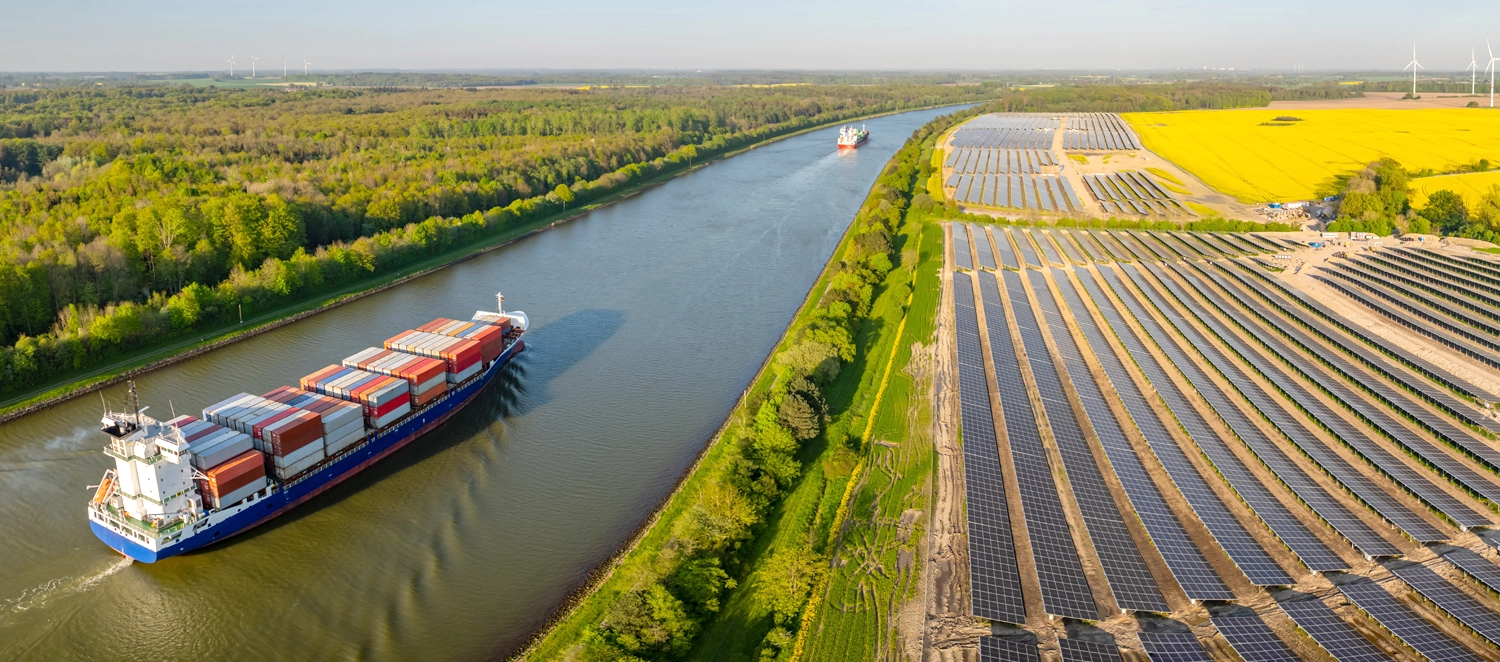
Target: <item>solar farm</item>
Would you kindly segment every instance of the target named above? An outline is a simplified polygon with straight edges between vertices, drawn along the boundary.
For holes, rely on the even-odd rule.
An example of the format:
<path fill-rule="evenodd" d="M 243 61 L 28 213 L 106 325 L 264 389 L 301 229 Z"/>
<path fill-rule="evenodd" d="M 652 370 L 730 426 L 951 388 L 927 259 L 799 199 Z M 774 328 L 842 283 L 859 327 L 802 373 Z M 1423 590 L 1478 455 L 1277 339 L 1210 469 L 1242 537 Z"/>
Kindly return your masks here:
<path fill-rule="evenodd" d="M 1182 197 L 1195 194 L 1180 185 L 1186 176 L 1164 161 L 1151 159 L 1133 129 L 1117 115 L 1106 113 L 1060 113 L 1056 114 L 994 113 L 979 116 L 957 127 L 945 142 L 940 174 L 944 195 L 968 211 L 1001 215 L 1051 216 L 1191 220 L 1201 214 Z M 1197 192 L 1218 203 L 1226 199 L 1205 189 Z M 1214 209 L 1219 213 L 1236 210 Z"/>
<path fill-rule="evenodd" d="M 1159 232 L 949 223 L 938 353 L 944 356 L 938 410 L 961 441 L 960 467 L 936 487 L 963 501 L 967 563 L 966 615 L 987 632 L 972 644 L 978 660 L 1500 660 L 1500 534 L 1500 416 L 1500 261 L 1465 249 L 1366 245 L 1314 251 L 1300 235 Z M 1024 149 L 987 145 L 983 132 L 1012 131 L 1013 125 L 992 119 L 965 135 L 980 150 Z M 1019 131 L 1069 131 L 1070 121 L 1035 122 Z"/>

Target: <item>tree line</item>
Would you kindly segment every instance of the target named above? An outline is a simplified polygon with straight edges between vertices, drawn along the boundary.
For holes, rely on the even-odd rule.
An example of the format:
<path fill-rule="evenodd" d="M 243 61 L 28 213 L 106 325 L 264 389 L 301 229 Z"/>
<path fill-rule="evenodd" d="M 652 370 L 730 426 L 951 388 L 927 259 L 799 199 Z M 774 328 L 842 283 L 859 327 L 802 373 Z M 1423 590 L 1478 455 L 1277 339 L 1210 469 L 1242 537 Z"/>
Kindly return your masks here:
<path fill-rule="evenodd" d="M 1263 107 L 1275 100 L 1362 97 L 1360 90 L 1344 89 L 1337 85 L 1317 85 L 1292 87 L 1218 82 L 1193 82 L 1150 85 L 1120 85 L 1116 84 L 1026 88 L 1007 91 L 1001 97 L 1002 108 L 1009 112 L 1133 112 Z"/>
<path fill-rule="evenodd" d="M 1370 163 L 1366 168 L 1351 175 L 1340 185 L 1338 214 L 1325 228 L 1331 232 L 1366 232 L 1386 236 L 1396 233 L 1435 234 L 1471 238 L 1500 244 L 1500 185 L 1493 185 L 1476 200 L 1468 201 L 1459 193 L 1446 189 L 1436 191 L 1429 196 L 1421 209 L 1413 207 L 1410 186 L 1413 175 L 1394 159 L 1388 157 Z M 1488 169 L 1488 161 L 1474 165 L 1479 172 Z"/>
<path fill-rule="evenodd" d="M 0 95 L 0 133 L 9 176 L 0 191 L 0 392 L 17 391 L 154 342 L 197 333 L 246 315 L 384 273 L 664 174 L 771 137 L 846 118 L 913 107 L 980 100 L 987 92 L 977 87 L 848 87 L 435 91 L 318 90 L 294 92 L 153 87 L 12 91 Z"/>

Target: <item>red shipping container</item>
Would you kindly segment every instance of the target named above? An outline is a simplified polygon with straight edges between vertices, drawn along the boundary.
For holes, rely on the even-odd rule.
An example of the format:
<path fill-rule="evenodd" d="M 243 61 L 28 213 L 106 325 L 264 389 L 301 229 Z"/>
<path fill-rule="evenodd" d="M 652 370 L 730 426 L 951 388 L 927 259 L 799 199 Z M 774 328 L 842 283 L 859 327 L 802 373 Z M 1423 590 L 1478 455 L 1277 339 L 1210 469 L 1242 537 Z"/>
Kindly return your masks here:
<path fill-rule="evenodd" d="M 391 344 L 398 344 L 402 339 L 415 332 L 411 330 L 407 330 L 389 338 L 383 343 L 382 348 L 391 349 Z"/>
<path fill-rule="evenodd" d="M 443 326 L 454 322 L 455 320 L 444 318 L 439 318 L 417 328 L 418 331 L 430 332 L 434 328 Z"/>
<path fill-rule="evenodd" d="M 274 390 L 263 395 L 264 398 L 274 401 L 284 403 L 305 393 L 304 391 L 288 386 L 281 386 Z"/>
<path fill-rule="evenodd" d="M 392 383 L 397 378 L 382 375 L 375 379 L 371 380 L 361 385 L 350 392 L 350 399 L 362 403 L 367 404 L 365 395 L 371 392 L 379 389 Z"/>
<path fill-rule="evenodd" d="M 254 480 L 265 476 L 265 461 L 262 453 L 251 449 L 205 472 L 210 493 L 217 499 L 247 485 Z"/>
<path fill-rule="evenodd" d="M 378 407 L 373 408 L 375 418 L 381 417 L 397 409 L 401 406 L 410 404 L 409 400 L 401 398 L 396 398 Z"/>
<path fill-rule="evenodd" d="M 416 387 L 426 383 L 446 372 L 445 362 L 434 359 L 423 358 L 420 362 L 415 363 L 403 370 L 403 375 L 412 386 Z"/>
<path fill-rule="evenodd" d="M 480 343 L 482 356 L 485 361 L 494 361 L 504 350 L 504 331 L 497 326 L 482 326 L 477 330 L 468 334 L 466 338 Z"/>
<path fill-rule="evenodd" d="M 267 441 L 274 454 L 278 456 L 284 456 L 301 448 L 321 437 L 322 433 L 321 416 L 311 412 L 303 412 L 270 430 Z"/>

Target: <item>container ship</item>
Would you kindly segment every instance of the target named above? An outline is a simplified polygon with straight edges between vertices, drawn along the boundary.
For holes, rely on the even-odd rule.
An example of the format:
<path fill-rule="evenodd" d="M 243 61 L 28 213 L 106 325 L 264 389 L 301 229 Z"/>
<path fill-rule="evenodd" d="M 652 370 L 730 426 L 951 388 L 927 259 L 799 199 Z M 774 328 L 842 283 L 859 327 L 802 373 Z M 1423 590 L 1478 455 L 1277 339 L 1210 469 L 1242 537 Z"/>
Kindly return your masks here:
<path fill-rule="evenodd" d="M 851 149 L 856 148 L 868 141 L 869 133 L 863 126 L 857 129 L 851 126 L 841 127 L 837 144 L 840 149 Z"/>
<path fill-rule="evenodd" d="M 91 529 L 105 544 L 130 558 L 150 563 L 227 539 L 276 517 L 361 471 L 444 423 L 477 395 L 503 366 L 523 349 L 528 320 L 524 312 L 504 312 L 504 297 L 497 294 L 498 312 L 477 311 L 469 321 L 439 319 L 391 337 L 379 348 L 369 348 L 301 378 L 297 387 L 283 386 L 262 395 L 240 393 L 204 408 L 200 417 L 181 415 L 162 422 L 146 414 L 130 384 L 130 413 L 106 412 L 101 429 L 110 439 L 103 452 L 115 460 L 87 506 Z"/>

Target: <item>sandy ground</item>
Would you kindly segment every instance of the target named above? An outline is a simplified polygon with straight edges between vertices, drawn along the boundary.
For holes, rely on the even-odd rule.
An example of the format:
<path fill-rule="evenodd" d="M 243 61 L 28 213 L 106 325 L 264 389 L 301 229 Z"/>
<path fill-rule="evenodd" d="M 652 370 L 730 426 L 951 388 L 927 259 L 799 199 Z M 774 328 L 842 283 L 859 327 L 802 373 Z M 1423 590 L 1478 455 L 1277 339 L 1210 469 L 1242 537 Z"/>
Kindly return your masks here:
<path fill-rule="evenodd" d="M 1444 93 L 1423 93 L 1420 99 L 1402 99 L 1403 93 L 1395 92 L 1370 92 L 1363 98 L 1315 100 L 1281 101 L 1272 101 L 1268 107 L 1273 110 L 1336 109 L 1409 109 L 1462 108 L 1472 101 L 1478 101 L 1481 106 L 1489 107 L 1488 86 L 1481 84 L 1478 95 L 1470 96 L 1466 94 Z"/>
<path fill-rule="evenodd" d="M 1026 628 L 1040 643 L 1044 659 L 1055 659 L 1057 637 L 1114 639 L 1128 660 L 1145 660 L 1134 631 L 1193 631 L 1215 660 L 1240 660 L 1211 625 L 1208 613 L 1252 609 L 1305 660 L 1332 659 L 1275 606 L 1275 596 L 1305 594 L 1320 597 L 1378 646 L 1401 661 L 1421 659 L 1346 601 L 1334 587 L 1357 577 L 1345 573 L 1310 573 L 1223 481 L 1160 403 L 1154 403 L 1190 459 L 1243 525 L 1296 581 L 1295 586 L 1266 590 L 1249 584 L 1193 513 L 1134 426 L 1126 430 L 1153 477 L 1197 544 L 1239 597 L 1234 605 L 1191 604 L 1177 587 L 1155 547 L 1143 544 L 1144 555 L 1174 611 L 1164 615 L 1109 615 L 1096 622 L 1053 621 L 1037 613 L 1040 601 L 1023 518 L 1013 505 L 1012 516 L 1029 615 Z M 925 577 L 926 625 L 922 660 L 973 661 L 978 636 L 993 631 L 968 615 L 968 594 L 962 456 L 956 440 L 958 414 L 951 306 L 945 296 L 940 314 L 934 384 L 935 442 L 939 460 Z M 1402 551 L 1403 560 L 1370 561 L 1320 521 L 1227 428 L 1176 369 L 1168 368 L 1172 380 L 1189 392 L 1194 405 L 1236 454 L 1308 528 L 1350 564 L 1352 572 L 1381 582 L 1402 601 L 1449 635 L 1490 660 L 1500 660 L 1499 652 L 1404 586 L 1386 567 L 1414 562 L 1424 564 L 1479 600 L 1495 605 L 1495 597 L 1436 557 L 1448 545 L 1421 546 L 1401 536 L 1286 441 L 1241 398 L 1235 397 L 1238 406 L 1301 467 L 1353 512 L 1379 530 L 1392 532 L 1387 538 Z M 1445 349 L 1375 318 L 1373 314 L 1328 288 L 1314 289 L 1307 269 L 1288 268 L 1282 276 L 1373 332 L 1432 359 L 1451 363 L 1455 372 L 1487 388 L 1500 384 L 1500 374 L 1480 368 Z M 1461 532 L 1433 515 L 1414 498 L 1383 477 L 1376 479 L 1386 490 L 1451 535 L 1453 544 L 1493 556 L 1493 551 L 1477 532 Z M 1090 370 L 1121 415 L 1125 413 L 1091 349 L 1081 343 Z M 1375 477 L 1376 470 L 1320 428 L 1314 432 L 1353 465 Z M 1108 591 L 1094 554 L 1085 552 L 1083 558 L 1095 594 Z M 1076 504 L 1062 472 L 1058 472 L 1060 493 L 1071 522 L 1077 521 Z M 1288 252 L 1308 267 L 1334 251 L 1304 249 Z M 1299 376 L 1294 378 L 1341 415 L 1354 420 L 1343 407 Z M 1196 352 L 1187 355 L 1228 393 L 1235 392 Z M 1104 472 L 1118 504 L 1129 505 L 1112 471 Z M 1438 478 L 1433 481 L 1463 501 L 1473 504 L 1473 498 Z M 1378 441 L 1408 465 L 1420 466 L 1383 437 Z M 1009 491 L 1015 492 L 1008 448 L 1001 439 Z M 1149 393 L 1152 386 L 1132 364 L 1132 378 Z M 979 312 L 1004 315 L 1013 324 L 1008 295 L 1002 288 L 1007 310 Z M 1137 521 L 1131 520 L 1132 532 L 1142 544 L 1148 539 Z M 1075 321 L 1070 320 L 1066 332 L 1081 340 Z M 1015 628 L 994 626 L 996 634 L 1018 634 Z M 1166 356 L 1150 342 L 1147 349 L 1161 360 Z M 1112 335 L 1108 340 L 1123 357 L 1123 347 Z M 1068 395 L 1077 413 L 1082 410 L 1070 388 Z M 1264 358 L 1275 359 L 1256 343 L 1250 342 Z M 1109 463 L 1094 441 L 1101 467 Z M 1047 341 L 1055 363 L 1060 363 L 1050 337 Z M 1257 384 L 1270 386 L 1260 375 L 1251 376 Z M 952 279 L 944 272 L 945 295 Z M 1104 611 L 1112 600 L 1097 600 Z M 1096 311 L 1091 312 L 1097 323 L 1105 323 Z M 1250 338 L 1235 327 L 1242 341 Z M 1454 453 L 1461 462 L 1479 467 Z"/>

